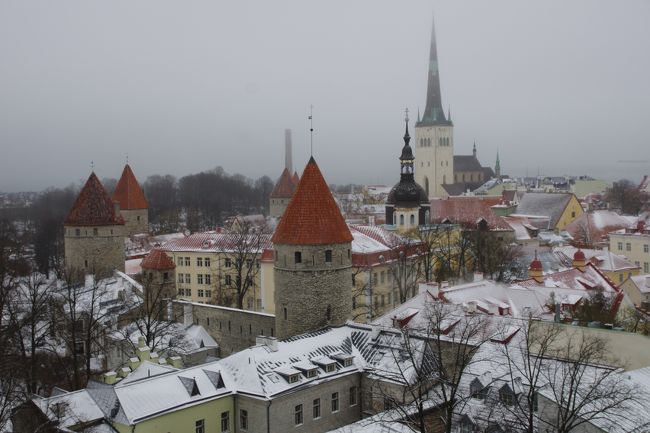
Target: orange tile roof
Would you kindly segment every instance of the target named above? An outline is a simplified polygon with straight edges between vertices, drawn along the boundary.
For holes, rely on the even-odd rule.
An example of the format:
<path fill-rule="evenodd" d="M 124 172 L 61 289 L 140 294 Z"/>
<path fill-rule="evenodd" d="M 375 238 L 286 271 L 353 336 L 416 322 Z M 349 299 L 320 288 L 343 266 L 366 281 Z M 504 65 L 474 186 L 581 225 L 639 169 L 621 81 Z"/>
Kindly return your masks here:
<path fill-rule="evenodd" d="M 169 270 L 175 268 L 175 263 L 162 249 L 158 248 L 153 248 L 149 253 L 141 262 L 141 269 L 162 270 Z"/>
<path fill-rule="evenodd" d="M 112 198 L 120 204 L 120 209 L 128 210 L 137 209 L 148 209 L 148 203 L 142 190 L 129 165 L 126 164 L 120 179 L 117 184 Z"/>
<path fill-rule="evenodd" d="M 124 221 L 122 217 L 116 214 L 114 204 L 98 178 L 93 171 L 78 196 L 74 204 L 65 220 L 64 225 L 77 226 L 93 226 L 116 225 L 123 225 Z"/>
<path fill-rule="evenodd" d="M 293 195 L 297 186 L 294 181 L 289 171 L 285 168 L 275 186 L 270 196 L 272 198 L 291 198 Z"/>
<path fill-rule="evenodd" d="M 353 237 L 340 211 L 318 166 L 313 157 L 309 161 L 304 171 L 296 191 L 277 227 L 272 239 L 273 244 L 306 245 L 316 245 L 345 243 L 353 241 Z"/>

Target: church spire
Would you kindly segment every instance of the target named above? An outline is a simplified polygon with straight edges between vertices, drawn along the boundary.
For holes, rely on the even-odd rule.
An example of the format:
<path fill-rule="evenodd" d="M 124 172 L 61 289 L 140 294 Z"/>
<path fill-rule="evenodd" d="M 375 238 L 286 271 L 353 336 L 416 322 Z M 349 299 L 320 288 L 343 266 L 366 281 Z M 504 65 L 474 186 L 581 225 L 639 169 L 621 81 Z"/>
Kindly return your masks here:
<path fill-rule="evenodd" d="M 494 169 L 496 177 L 499 178 L 500 176 L 500 163 L 499 152 L 497 149 L 496 161 L 495 165 L 495 169 Z"/>
<path fill-rule="evenodd" d="M 437 52 L 435 33 L 435 26 L 432 19 L 432 28 L 430 50 L 428 77 L 428 84 L 426 105 L 423 117 L 417 126 L 446 125 L 452 124 L 450 120 L 446 119 L 441 99 L 440 83 L 439 76 Z"/>

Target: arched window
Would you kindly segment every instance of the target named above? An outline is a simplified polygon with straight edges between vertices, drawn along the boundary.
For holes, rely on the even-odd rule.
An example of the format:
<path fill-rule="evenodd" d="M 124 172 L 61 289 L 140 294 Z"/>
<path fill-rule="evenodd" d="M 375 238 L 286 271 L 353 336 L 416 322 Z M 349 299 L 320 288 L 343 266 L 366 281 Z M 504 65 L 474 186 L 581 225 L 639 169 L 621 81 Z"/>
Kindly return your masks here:
<path fill-rule="evenodd" d="M 415 225 L 415 217 L 412 213 L 410 216 L 410 225 Z"/>
<path fill-rule="evenodd" d="M 402 215 L 404 214 L 400 215 L 400 225 L 404 225 L 404 215 Z"/>
<path fill-rule="evenodd" d="M 397 219 L 396 221 L 397 216 L 394 212 L 393 214 L 393 225 L 396 225 L 397 223 Z"/>

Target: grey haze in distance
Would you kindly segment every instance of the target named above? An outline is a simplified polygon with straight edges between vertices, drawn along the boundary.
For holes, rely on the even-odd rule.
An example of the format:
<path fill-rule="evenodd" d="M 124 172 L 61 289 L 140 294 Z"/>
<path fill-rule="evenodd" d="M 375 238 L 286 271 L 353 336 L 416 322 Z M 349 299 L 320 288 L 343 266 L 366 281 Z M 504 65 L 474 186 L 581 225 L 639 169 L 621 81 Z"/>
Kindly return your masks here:
<path fill-rule="evenodd" d="M 367 0 L 307 2 L 296 0 L 222 2 L 154 0 L 108 2 L 80 0 L 53 1 L 9 0 L 0 3 L 0 191 L 38 190 L 50 186 L 63 186 L 87 177 L 93 159 L 99 177 L 119 177 L 127 153 L 138 178 L 169 173 L 179 176 L 221 166 L 227 171 L 257 178 L 265 173 L 275 179 L 283 169 L 284 128 L 293 129 L 294 166 L 300 171 L 309 157 L 308 112 L 314 104 L 315 156 L 330 183 L 394 183 L 398 177 L 398 156 L 402 143 L 404 106 L 409 106 L 414 121 L 418 107 L 424 109 L 431 16 L 435 9 L 443 104 L 451 107 L 457 154 L 469 154 L 476 139 L 480 161 L 491 166 L 499 148 L 503 172 L 511 174 L 588 174 L 610 180 L 625 176 L 635 181 L 650 170 L 650 163 L 616 163 L 620 160 L 650 160 L 650 3 L 646 0 L 607 1 L 583 0 L 546 0 L 533 3 L 518 0 L 409 2 Z"/>

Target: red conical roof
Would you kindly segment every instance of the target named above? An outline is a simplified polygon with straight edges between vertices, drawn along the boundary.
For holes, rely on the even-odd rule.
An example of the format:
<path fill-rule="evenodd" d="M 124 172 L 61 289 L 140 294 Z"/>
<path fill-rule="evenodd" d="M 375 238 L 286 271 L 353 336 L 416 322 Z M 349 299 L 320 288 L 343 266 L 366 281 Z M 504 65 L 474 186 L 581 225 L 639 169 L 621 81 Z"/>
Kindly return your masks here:
<path fill-rule="evenodd" d="M 124 221 L 122 217 L 116 214 L 114 204 L 98 178 L 93 171 L 89 177 L 76 200 L 63 225 L 83 226 L 123 225 Z"/>
<path fill-rule="evenodd" d="M 277 182 L 270 196 L 272 198 L 291 198 L 298 184 L 295 184 L 289 171 L 285 168 Z"/>
<path fill-rule="evenodd" d="M 153 248 L 149 253 L 141 262 L 141 266 L 143 269 L 158 270 L 170 270 L 175 268 L 175 263 L 162 249 L 158 248 Z"/>
<path fill-rule="evenodd" d="M 148 204 L 143 191 L 142 190 L 129 165 L 127 164 L 124 169 L 120 179 L 117 184 L 112 198 L 120 204 L 120 209 L 128 210 L 139 209 L 148 209 Z"/>
<path fill-rule="evenodd" d="M 294 195 L 286 209 L 272 238 L 272 242 L 278 244 L 301 245 L 315 245 L 345 243 L 352 241 L 353 237 L 313 157 L 312 157 L 307 165 Z"/>

